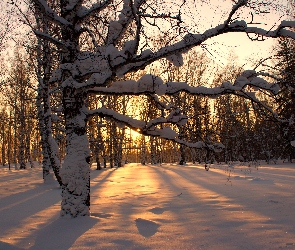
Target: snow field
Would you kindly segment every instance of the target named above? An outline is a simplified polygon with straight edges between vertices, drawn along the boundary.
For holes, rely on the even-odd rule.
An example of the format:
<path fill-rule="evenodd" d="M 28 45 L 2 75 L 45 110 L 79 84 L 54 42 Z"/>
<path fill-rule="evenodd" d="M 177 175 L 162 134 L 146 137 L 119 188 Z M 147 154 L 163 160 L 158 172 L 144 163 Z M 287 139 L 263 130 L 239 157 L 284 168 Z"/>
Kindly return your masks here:
<path fill-rule="evenodd" d="M 91 217 L 84 217 L 73 219 L 60 218 L 60 194 L 61 190 L 56 182 L 42 184 L 42 172 L 40 168 L 25 170 L 14 170 L 0 169 L 0 249 L 143 249 L 295 249 L 295 164 L 281 163 L 277 165 L 262 165 L 257 168 L 238 165 L 211 165 L 209 171 L 205 171 L 204 165 L 194 165 L 190 164 L 183 166 L 164 164 L 160 166 L 128 164 L 121 168 L 108 169 L 100 171 L 91 170 Z"/>

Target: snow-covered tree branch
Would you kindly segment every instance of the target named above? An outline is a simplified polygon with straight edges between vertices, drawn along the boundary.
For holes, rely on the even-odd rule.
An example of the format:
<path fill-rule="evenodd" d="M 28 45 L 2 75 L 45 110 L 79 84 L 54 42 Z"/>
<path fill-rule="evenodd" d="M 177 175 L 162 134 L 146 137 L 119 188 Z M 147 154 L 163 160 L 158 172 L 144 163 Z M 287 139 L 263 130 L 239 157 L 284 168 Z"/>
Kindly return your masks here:
<path fill-rule="evenodd" d="M 40 11 L 48 20 L 53 22 L 59 25 L 66 27 L 68 27 L 72 25 L 72 23 L 67 20 L 56 13 L 56 11 L 55 11 L 48 6 L 47 1 L 43 0 L 32 0 L 33 4 L 34 2 L 36 6 L 37 7 L 41 10 Z M 71 6 L 70 4 L 66 6 L 68 7 L 70 11 Z M 80 2 L 82 1 L 78 1 L 76 2 Z"/>
<path fill-rule="evenodd" d="M 148 122 L 141 121 L 119 113 L 111 109 L 104 108 L 100 108 L 96 110 L 86 111 L 84 112 L 89 116 L 98 115 L 105 118 L 110 118 L 119 123 L 122 123 L 127 126 L 145 135 L 155 136 L 170 140 L 193 148 L 200 148 L 209 147 L 214 150 L 214 146 L 216 147 L 215 150 L 220 150 L 221 144 L 208 145 L 202 141 L 191 143 L 181 139 L 178 137 L 178 133 L 173 130 L 169 127 L 158 128 L 155 126 L 162 124 L 174 124 L 181 125 L 185 123 L 187 119 L 187 117 L 183 115 L 172 112 L 165 118 L 162 117 L 154 119 Z"/>

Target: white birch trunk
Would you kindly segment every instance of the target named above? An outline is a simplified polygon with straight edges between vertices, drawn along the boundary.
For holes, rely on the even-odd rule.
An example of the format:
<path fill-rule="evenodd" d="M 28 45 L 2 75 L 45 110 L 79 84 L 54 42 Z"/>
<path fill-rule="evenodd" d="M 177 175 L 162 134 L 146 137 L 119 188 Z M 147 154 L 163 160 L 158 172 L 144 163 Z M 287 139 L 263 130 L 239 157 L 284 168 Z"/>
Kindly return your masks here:
<path fill-rule="evenodd" d="M 67 150 L 66 155 L 62 169 L 61 167 L 62 190 L 61 216 L 75 217 L 80 216 L 85 216 L 90 214 L 90 164 L 89 166 L 90 158 L 90 153 L 88 137 L 85 133 L 74 132 L 76 127 L 81 129 L 85 128 L 85 123 L 83 118 L 83 114 L 78 115 L 67 122 L 75 127 L 73 127 L 67 131 Z"/>

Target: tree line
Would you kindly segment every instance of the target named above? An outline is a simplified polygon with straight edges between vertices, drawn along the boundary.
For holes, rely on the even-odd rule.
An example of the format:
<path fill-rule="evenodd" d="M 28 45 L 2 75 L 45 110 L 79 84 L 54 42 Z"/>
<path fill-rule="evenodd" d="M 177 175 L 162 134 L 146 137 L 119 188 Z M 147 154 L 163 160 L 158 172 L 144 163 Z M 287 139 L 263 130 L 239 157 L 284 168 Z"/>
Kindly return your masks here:
<path fill-rule="evenodd" d="M 97 163 L 97 170 L 107 166 L 118 167 L 127 162 L 136 161 L 144 164 L 149 163 L 177 162 L 183 164 L 188 161 L 197 162 L 207 162 L 251 161 L 264 160 L 268 162 L 283 159 L 291 161 L 295 157 L 293 148 L 290 142 L 295 139 L 293 122 L 294 110 L 294 76 L 295 64 L 293 55 L 295 46 L 292 39 L 279 39 L 272 63 L 275 67 L 275 74 L 281 77 L 281 91 L 274 99 L 265 96 L 265 103 L 277 111 L 278 115 L 287 119 L 290 123 L 281 123 L 271 117 L 263 110 L 244 98 L 228 95 L 214 98 L 199 96 L 191 96 L 180 93 L 171 96 L 170 102 L 183 111 L 189 118 L 187 123 L 178 128 L 182 137 L 189 141 L 195 141 L 220 142 L 224 147 L 219 150 L 197 149 L 156 137 L 150 136 L 130 136 L 130 132 L 127 127 L 111 120 L 95 117 L 89 120 L 87 132 L 90 142 L 91 156 L 91 163 Z M 27 51 L 19 49 L 14 52 L 11 69 L 2 83 L 1 137 L 1 164 L 15 168 L 15 162 L 20 169 L 25 169 L 28 162 L 30 167 L 34 167 L 34 161 L 44 161 L 41 142 L 36 104 L 38 104 L 37 93 L 37 78 L 32 69 L 33 61 Z M 192 85 L 199 86 L 206 85 L 210 74 L 213 70 L 218 71 L 211 84 L 217 84 L 221 81 L 231 81 L 242 72 L 242 68 L 234 61 L 222 68 L 209 59 L 203 51 L 188 53 L 186 67 L 175 67 L 172 63 L 163 61 L 161 65 L 166 71 L 153 73 L 163 74 L 167 81 L 190 81 Z M 111 95 L 107 97 L 100 95 L 91 95 L 88 101 L 88 105 L 94 108 L 99 106 L 103 100 L 105 107 L 145 120 L 152 119 L 158 115 L 158 110 L 152 96 L 142 96 L 136 97 Z M 58 161 L 62 161 L 65 155 L 65 135 L 62 123 L 62 118 L 58 111 L 59 102 L 58 97 L 53 101 L 57 106 L 51 114 L 52 135 L 58 146 Z M 137 78 L 147 72 L 143 71 L 126 78 Z"/>

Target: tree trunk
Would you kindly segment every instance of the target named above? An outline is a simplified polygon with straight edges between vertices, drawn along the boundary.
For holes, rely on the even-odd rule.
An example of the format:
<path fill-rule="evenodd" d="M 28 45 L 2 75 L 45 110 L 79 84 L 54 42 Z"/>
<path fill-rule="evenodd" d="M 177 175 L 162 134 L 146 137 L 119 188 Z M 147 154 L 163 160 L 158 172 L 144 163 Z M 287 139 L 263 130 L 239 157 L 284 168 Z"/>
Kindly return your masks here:
<path fill-rule="evenodd" d="M 157 164 L 156 148 L 156 141 L 155 137 L 151 136 L 150 139 L 150 143 L 151 159 L 151 164 Z"/>
<path fill-rule="evenodd" d="M 142 136 L 141 145 L 141 164 L 144 165 L 146 164 L 146 160 L 147 156 L 146 155 L 146 150 L 147 152 L 146 147 L 145 136 Z"/>
<path fill-rule="evenodd" d="M 96 150 L 95 157 L 97 158 L 95 158 L 97 166 L 96 170 L 97 168 L 97 170 L 101 170 L 101 166 L 99 156 L 99 150 Z"/>
<path fill-rule="evenodd" d="M 45 183 L 48 178 L 49 180 L 50 170 L 50 161 L 47 147 L 45 146 L 45 142 L 41 142 L 42 148 L 43 160 L 42 158 L 42 163 L 43 179 Z M 43 137 L 41 134 L 41 138 Z"/>
<path fill-rule="evenodd" d="M 180 158 L 179 165 L 185 165 L 186 161 L 185 149 L 184 145 L 180 144 Z M 179 134 L 179 138 L 183 139 L 184 137 L 184 131 L 182 127 L 180 126 L 178 126 Z"/>
<path fill-rule="evenodd" d="M 32 157 L 31 146 L 31 135 L 30 137 L 32 130 L 33 125 L 28 119 L 27 133 L 28 131 L 26 138 L 26 157 L 28 161 L 30 164 L 31 168 L 34 168 L 34 165 Z"/>
<path fill-rule="evenodd" d="M 42 79 L 43 81 L 43 86 L 38 90 L 37 103 L 38 116 L 39 126 L 41 138 L 41 143 L 43 155 L 42 165 L 43 171 L 43 178 L 45 182 L 50 179 L 50 167 L 52 167 L 53 171 L 58 182 L 61 187 L 62 185 L 62 181 L 60 175 L 60 166 L 58 156 L 58 147 L 56 142 L 52 135 L 52 129 L 51 112 L 49 94 L 48 84 L 49 80 L 48 76 L 46 76 Z"/>
<path fill-rule="evenodd" d="M 8 136 L 8 150 L 7 148 L 8 162 L 9 170 L 11 170 L 11 146 L 12 148 L 11 141 L 11 110 L 9 116 L 9 121 Z"/>
<path fill-rule="evenodd" d="M 3 123 L 2 128 L 2 141 L 3 139 L 2 144 L 2 163 L 4 167 L 5 165 L 6 160 L 5 155 L 5 150 L 6 152 L 5 145 L 5 135 L 6 137 L 5 132 L 5 127 Z"/>
<path fill-rule="evenodd" d="M 180 158 L 179 165 L 185 165 L 186 161 L 185 153 L 185 149 L 184 145 L 181 144 L 180 147 Z"/>
<path fill-rule="evenodd" d="M 114 138 L 113 140 L 114 134 L 112 133 L 112 129 L 110 129 L 110 134 L 109 143 L 108 148 L 109 146 L 109 156 L 110 168 L 113 168 L 114 166 L 114 157 L 113 146 L 113 142 Z"/>
<path fill-rule="evenodd" d="M 66 150 L 66 155 L 64 161 L 63 167 L 61 168 L 62 188 L 61 216 L 75 217 L 80 216 L 90 215 L 90 164 L 90 151 L 88 138 L 86 132 L 86 124 L 87 116 L 82 112 L 85 95 L 84 97 L 84 93 L 78 92 L 73 88 L 69 87 L 65 87 L 63 93 L 63 103 L 66 126 L 66 141 L 67 145 Z"/>
<path fill-rule="evenodd" d="M 75 132 L 71 132 L 71 133 L 67 135 L 67 152 L 61 172 L 62 180 L 63 183 L 62 188 L 61 216 L 68 216 L 73 217 L 89 215 L 90 199 L 90 168 L 87 162 L 87 158 L 90 156 L 90 152 L 88 144 L 88 139 L 86 134 L 76 134 Z"/>
<path fill-rule="evenodd" d="M 19 155 L 20 170 L 21 169 L 26 169 L 25 156 L 25 135 L 24 131 L 25 133 L 24 119 L 23 115 L 21 115 L 21 119 L 20 136 Z"/>

